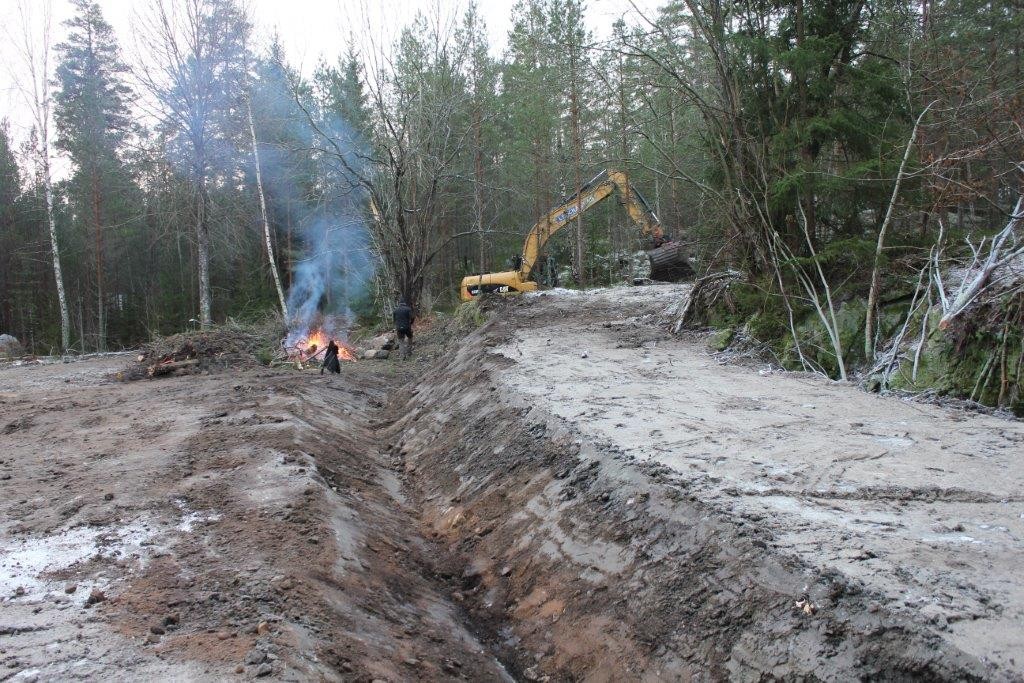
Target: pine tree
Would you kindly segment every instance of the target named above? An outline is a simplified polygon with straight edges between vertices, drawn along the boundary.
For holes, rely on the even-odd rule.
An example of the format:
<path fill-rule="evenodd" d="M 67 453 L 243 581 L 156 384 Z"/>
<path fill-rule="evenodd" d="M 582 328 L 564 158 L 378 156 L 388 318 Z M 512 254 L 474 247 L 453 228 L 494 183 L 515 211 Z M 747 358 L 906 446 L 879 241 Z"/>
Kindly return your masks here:
<path fill-rule="evenodd" d="M 513 25 L 508 37 L 508 48 L 502 71 L 501 109 L 506 129 L 499 154 L 504 158 L 502 185 L 514 188 L 527 197 L 528 201 L 514 202 L 505 212 L 505 226 L 511 231 L 522 233 L 540 216 L 544 214 L 569 189 L 561 185 L 561 171 L 558 167 L 557 151 L 562 107 L 561 96 L 566 86 L 557 73 L 555 49 L 550 40 L 546 3 L 542 0 L 521 0 L 513 10 Z"/>
<path fill-rule="evenodd" d="M 140 67 L 141 81 L 162 106 L 161 132 L 168 136 L 170 153 L 188 177 L 193 189 L 193 223 L 195 228 L 200 323 L 205 329 L 212 324 L 211 255 L 211 227 L 213 211 L 211 183 L 215 176 L 235 172 L 247 136 L 243 100 L 247 66 L 252 63 L 248 48 L 251 25 L 244 11 L 235 0 L 188 0 L 183 11 L 169 10 L 162 2 L 156 5 L 148 26 L 141 29 L 151 60 Z"/>
<path fill-rule="evenodd" d="M 350 38 L 349 45 L 344 56 L 339 58 L 337 66 L 331 66 L 324 62 L 319 64 L 313 76 L 314 84 L 319 96 L 320 104 L 324 112 L 337 116 L 358 136 L 364 141 L 368 140 L 371 134 L 371 113 L 369 108 L 362 67 L 358 53 L 353 46 L 354 38 Z"/>
<path fill-rule="evenodd" d="M 130 113 L 128 108 L 131 92 L 124 80 L 127 69 L 121 59 L 112 28 L 104 19 L 95 0 L 72 0 L 77 14 L 65 24 L 69 31 L 67 40 L 56 47 L 59 60 L 56 71 L 55 116 L 58 148 L 68 152 L 76 168 L 71 192 L 77 215 L 90 225 L 93 238 L 94 280 L 96 299 L 96 350 L 105 350 L 107 341 L 107 308 L 105 282 L 105 226 L 115 221 L 112 205 L 119 182 L 115 176 L 122 173 L 119 154 L 130 128 Z"/>

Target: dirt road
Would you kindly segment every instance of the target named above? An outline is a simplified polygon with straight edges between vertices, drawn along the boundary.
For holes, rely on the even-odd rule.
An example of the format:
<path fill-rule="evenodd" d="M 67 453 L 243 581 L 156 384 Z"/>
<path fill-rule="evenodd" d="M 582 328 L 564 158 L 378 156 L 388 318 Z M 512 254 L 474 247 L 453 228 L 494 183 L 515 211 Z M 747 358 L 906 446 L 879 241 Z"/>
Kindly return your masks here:
<path fill-rule="evenodd" d="M 0 370 L 0 680 L 136 679 L 415 680 L 761 680 L 765 678 L 1019 680 L 1024 674 L 1024 583 L 1017 568 L 1024 560 L 1024 425 L 1012 421 L 867 394 L 813 378 L 717 363 L 698 337 L 674 338 L 665 331 L 665 310 L 679 299 L 680 287 L 645 287 L 583 294 L 555 293 L 500 303 L 495 320 L 416 365 L 348 363 L 340 377 L 265 368 L 125 383 L 112 378 L 126 357 Z"/>
<path fill-rule="evenodd" d="M 1020 680 L 1024 672 L 1024 582 L 1018 569 L 1024 560 L 1024 425 L 1020 422 L 869 394 L 809 376 L 721 364 L 705 349 L 703 337 L 676 339 L 666 332 L 667 311 L 681 299 L 683 287 L 667 286 L 526 297 L 461 346 L 448 362 L 426 377 L 416 396 L 400 409 L 406 466 L 423 495 L 419 501 L 435 532 L 479 571 L 486 600 L 475 603 L 481 613 L 510 618 L 522 666 L 557 679 L 817 678 Z"/>
<path fill-rule="evenodd" d="M 771 549 L 797 557 L 816 572 L 836 572 L 863 585 L 876 607 L 904 620 L 934 627 L 950 646 L 1019 674 L 1024 673 L 1024 588 L 1019 570 L 1024 554 L 1024 423 L 874 395 L 814 377 L 719 364 L 703 347 L 702 339 L 676 340 L 643 326 L 644 312 L 655 317 L 680 297 L 673 287 L 653 291 L 637 289 L 540 299 L 539 310 L 499 352 L 516 363 L 516 371 L 503 374 L 504 384 L 536 405 L 567 421 L 596 442 L 613 445 L 640 462 L 661 464 L 686 480 L 688 489 L 724 517 L 751 521 L 772 534 Z"/>

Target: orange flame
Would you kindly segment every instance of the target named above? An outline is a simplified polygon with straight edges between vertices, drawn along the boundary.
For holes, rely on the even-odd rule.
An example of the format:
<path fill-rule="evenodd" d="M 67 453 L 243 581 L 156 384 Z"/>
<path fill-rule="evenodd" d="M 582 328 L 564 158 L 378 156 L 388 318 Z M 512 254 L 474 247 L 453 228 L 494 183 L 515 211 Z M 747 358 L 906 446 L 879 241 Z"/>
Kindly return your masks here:
<path fill-rule="evenodd" d="M 305 340 L 299 342 L 297 346 L 309 354 L 313 354 L 326 348 L 329 342 L 327 335 L 321 330 L 315 330 L 309 334 Z"/>
<path fill-rule="evenodd" d="M 332 339 L 321 329 L 312 330 L 305 338 L 298 339 L 292 348 L 291 356 L 303 362 L 311 361 L 316 357 L 321 357 Z M 340 340 L 334 339 L 339 348 L 338 359 L 344 361 L 355 361 L 356 357 L 352 348 Z"/>

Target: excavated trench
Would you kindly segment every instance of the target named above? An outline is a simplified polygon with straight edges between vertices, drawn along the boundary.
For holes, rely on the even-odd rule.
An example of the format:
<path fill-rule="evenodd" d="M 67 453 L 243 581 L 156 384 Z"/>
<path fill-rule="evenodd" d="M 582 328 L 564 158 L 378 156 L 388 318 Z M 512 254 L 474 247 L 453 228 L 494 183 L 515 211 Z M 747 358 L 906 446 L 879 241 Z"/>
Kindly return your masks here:
<path fill-rule="evenodd" d="M 514 676 L 526 680 L 801 679 L 980 679 L 993 677 L 993 669 L 947 645 L 936 633 L 879 607 L 878 596 L 840 573 L 812 568 L 793 554 L 772 550 L 773 533 L 757 523 L 756 516 L 729 515 L 690 492 L 691 482 L 663 465 L 639 462 L 510 393 L 497 378 L 515 365 L 493 349 L 511 339 L 512 324 L 494 320 L 454 348 L 450 356 L 391 397 L 377 431 L 383 449 L 404 472 L 409 507 L 418 514 L 419 533 L 437 548 L 441 578 L 456 585 L 451 597 L 464 608 L 470 623 Z"/>

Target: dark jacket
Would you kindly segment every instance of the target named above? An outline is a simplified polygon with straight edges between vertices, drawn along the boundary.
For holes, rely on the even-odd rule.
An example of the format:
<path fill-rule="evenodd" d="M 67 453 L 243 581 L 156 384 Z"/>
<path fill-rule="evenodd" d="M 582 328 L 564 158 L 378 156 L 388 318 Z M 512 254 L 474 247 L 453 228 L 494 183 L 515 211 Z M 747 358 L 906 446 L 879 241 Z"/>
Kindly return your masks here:
<path fill-rule="evenodd" d="M 397 305 L 393 313 L 394 324 L 396 330 L 411 330 L 414 319 L 413 311 L 409 305 L 403 302 Z"/>
<path fill-rule="evenodd" d="M 325 368 L 332 373 L 340 373 L 339 351 L 341 350 L 333 340 L 328 345 L 321 368 L 321 373 L 322 375 Z"/>

